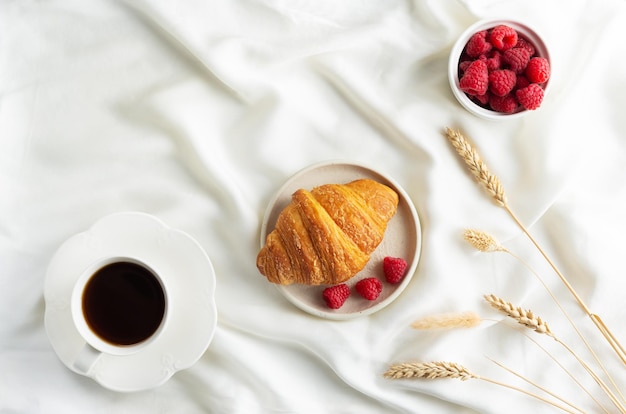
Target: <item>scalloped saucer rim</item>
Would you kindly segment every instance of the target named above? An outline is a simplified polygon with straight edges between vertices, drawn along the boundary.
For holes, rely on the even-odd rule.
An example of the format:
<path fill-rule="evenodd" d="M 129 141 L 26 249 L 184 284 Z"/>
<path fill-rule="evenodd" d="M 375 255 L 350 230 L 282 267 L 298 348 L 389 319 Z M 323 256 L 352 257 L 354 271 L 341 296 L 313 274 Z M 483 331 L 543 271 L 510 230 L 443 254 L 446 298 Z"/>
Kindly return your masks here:
<path fill-rule="evenodd" d="M 140 391 L 162 385 L 177 372 L 190 367 L 200 359 L 212 341 L 217 325 L 217 310 L 215 300 L 215 272 L 209 257 L 199 243 L 188 234 L 169 227 L 156 217 L 142 212 L 120 212 L 108 215 L 98 220 L 86 231 L 76 234 L 65 241 L 54 254 L 47 269 L 44 286 L 45 314 L 44 321 L 47 334 L 52 346 L 60 359 L 71 370 L 78 373 L 73 367 L 73 363 L 84 343 L 73 323 L 70 308 L 70 299 L 73 286 L 84 268 L 100 258 L 113 255 L 135 257 L 155 266 L 170 283 L 174 306 L 170 308 L 170 322 L 162 335 L 146 347 L 135 354 L 124 356 L 102 355 L 88 375 L 105 388 L 122 392 Z"/>

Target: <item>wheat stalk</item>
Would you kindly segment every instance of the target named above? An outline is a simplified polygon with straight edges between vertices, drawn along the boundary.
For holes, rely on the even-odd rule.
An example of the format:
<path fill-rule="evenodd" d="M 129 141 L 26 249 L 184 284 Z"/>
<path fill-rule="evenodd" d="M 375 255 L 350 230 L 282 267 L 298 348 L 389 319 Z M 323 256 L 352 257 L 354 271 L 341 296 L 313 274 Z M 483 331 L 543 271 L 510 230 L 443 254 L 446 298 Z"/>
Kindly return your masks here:
<path fill-rule="evenodd" d="M 412 329 L 425 330 L 467 328 L 478 326 L 484 320 L 476 313 L 471 311 L 456 313 L 447 313 L 423 317 L 414 321 L 411 325 Z M 554 361 L 604 412 L 608 414 L 608 412 L 602 405 L 551 353 L 540 344 L 524 332 L 520 332 L 536 345 Z M 407 365 L 403 367 L 398 364 L 396 374 L 402 376 L 402 371 L 407 375 L 415 376 L 416 371 L 414 365 Z M 570 403 L 553 394 L 547 390 L 543 391 L 547 393 L 569 405 Z M 521 377 L 525 381 L 539 388 L 543 389 L 528 379 Z M 496 364 L 508 370 L 508 369 L 501 364 L 492 360 Z M 507 303 L 507 308 L 512 309 L 513 305 Z M 510 371 L 515 375 L 520 376 L 516 372 Z M 505 302 L 496 298 L 495 300 L 499 302 Z"/>
<path fill-rule="evenodd" d="M 531 311 L 515 306 L 509 302 L 492 294 L 484 295 L 484 297 L 491 307 L 505 314 L 520 324 L 532 329 L 536 332 L 549 336 L 566 349 L 583 367 L 606 394 L 614 405 L 619 409 L 621 413 L 626 413 L 626 409 L 620 401 L 612 391 L 602 380 L 584 361 L 574 350 L 556 336 L 550 329 L 547 323 L 542 319 Z"/>
<path fill-rule="evenodd" d="M 411 324 L 412 328 L 420 330 L 451 329 L 460 328 L 469 328 L 477 326 L 484 320 L 476 313 L 472 311 L 457 313 L 447 313 L 436 315 L 427 316 L 416 320 Z M 525 333 L 521 332 L 525 337 L 531 341 L 543 351 L 549 357 L 581 388 L 604 412 L 608 414 L 608 411 L 602 405 L 573 375 L 570 371 L 566 368 L 544 347 L 534 339 Z M 527 378 L 521 377 L 524 380 L 534 386 L 541 388 Z M 407 365 L 408 373 L 412 375 L 414 367 Z M 501 304 L 505 301 L 493 296 L 494 301 Z M 510 310 L 514 308 L 512 304 L 508 303 L 504 306 Z M 508 369 L 501 364 L 492 360 L 496 364 L 508 370 Z M 549 394 L 556 398 L 562 399 L 545 390 Z M 561 400 L 566 404 L 571 405 L 566 400 Z M 524 311 L 516 311 L 517 315 Z M 511 371 L 515 375 L 520 375 Z"/>
<path fill-rule="evenodd" d="M 540 349 L 556 364 L 566 373 L 575 384 L 593 400 L 604 413 L 609 414 L 608 410 L 604 407 L 590 391 L 565 367 L 558 359 L 536 340 L 526 333 L 522 331 L 518 331 L 522 334 L 529 340 L 531 341 Z M 505 326 L 512 328 L 514 328 L 506 323 Z"/>
<path fill-rule="evenodd" d="M 519 392 L 560 409 L 568 413 L 575 413 L 567 408 L 539 395 L 515 386 L 474 374 L 462 365 L 453 362 L 436 361 L 432 362 L 420 362 L 402 363 L 391 365 L 383 375 L 385 378 L 394 379 L 410 379 L 414 378 L 421 379 L 459 379 L 462 381 L 473 379 L 481 380 Z M 566 403 L 579 411 L 583 411 L 569 403 Z M 556 397 L 563 401 L 563 399 Z"/>
<path fill-rule="evenodd" d="M 504 247 L 498 244 L 494 237 L 482 231 L 476 230 L 465 230 L 464 235 L 464 239 L 470 243 L 476 249 L 483 252 L 503 252 L 507 253 L 520 262 L 531 272 L 542 285 L 573 328 L 584 344 L 598 365 L 603 371 L 620 397 L 624 401 L 623 394 L 606 368 L 582 333 L 546 283 L 536 271 L 523 259 Z"/>
<path fill-rule="evenodd" d="M 474 379 L 479 378 L 462 366 L 453 362 L 433 361 L 435 362 L 417 362 L 396 364 L 389 367 L 389 369 L 384 373 L 384 377 L 393 379 L 410 378 L 437 379 L 444 378 L 451 378 L 463 380 Z"/>
<path fill-rule="evenodd" d="M 546 322 L 529 310 L 525 310 L 520 307 L 516 307 L 510 303 L 492 294 L 488 295 L 484 295 L 485 300 L 495 309 L 502 312 L 519 323 L 527 327 L 532 329 L 536 332 L 547 335 L 555 339 L 555 337 Z"/>
<path fill-rule="evenodd" d="M 535 246 L 563 283 L 584 311 L 592 321 L 613 349 L 624 364 L 626 364 L 626 351 L 618 340 L 598 315 L 591 312 L 589 308 L 557 267 L 522 223 L 513 212 L 508 205 L 504 190 L 497 176 L 491 173 L 475 149 L 463 134 L 450 128 L 446 128 L 446 135 L 448 139 L 457 152 L 465 162 L 471 172 L 476 179 L 489 193 L 497 204 L 505 209 L 510 216 Z"/>
<path fill-rule="evenodd" d="M 584 413 L 584 411 L 574 405 L 563 398 L 550 391 L 544 387 L 534 382 L 501 363 L 490 358 L 487 358 L 492 362 L 508 372 L 521 379 L 532 386 L 546 393 L 554 398 L 559 400 L 565 404 L 577 410 L 582 413 Z"/>
<path fill-rule="evenodd" d="M 477 152 L 465 137 L 460 132 L 447 128 L 447 134 L 448 138 L 453 146 L 466 163 L 471 172 L 478 181 L 483 184 L 485 189 L 489 192 L 495 201 L 501 206 L 505 206 L 507 202 L 504 190 L 498 178 L 490 172 Z"/>
<path fill-rule="evenodd" d="M 466 229 L 463 234 L 464 239 L 473 247 L 478 250 L 482 252 L 508 252 L 508 249 L 502 246 L 496 241 L 494 237 L 485 232 L 473 229 Z"/>
<path fill-rule="evenodd" d="M 471 328 L 479 325 L 482 321 L 479 315 L 471 311 L 458 313 L 448 313 L 428 316 L 415 320 L 411 325 L 412 328 L 420 330 L 447 329 L 464 328 Z"/>
<path fill-rule="evenodd" d="M 465 328 L 471 328 L 479 325 L 483 320 L 478 314 L 472 311 L 468 311 L 457 313 L 447 313 L 423 317 L 414 321 L 411 325 L 412 328 L 420 330 L 433 330 Z M 551 354 L 542 346 L 532 338 L 522 332 L 528 339 L 532 341 L 541 349 L 571 377 L 574 381 L 604 412 L 608 414 L 608 412 L 586 388 Z M 396 371 L 392 374 L 399 377 L 410 376 L 417 376 L 426 375 L 425 370 L 421 375 L 415 364 L 401 364 L 395 367 Z M 553 397 L 574 408 L 570 403 L 565 400 L 528 379 L 505 367 L 499 362 L 492 360 L 493 362 L 532 385 L 542 390 Z M 455 370 L 466 375 L 470 374 L 457 366 L 452 367 L 456 369 L 442 369 L 445 367 L 437 366 L 440 375 L 450 377 L 458 375 L 453 373 Z M 428 373 L 431 375 L 436 371 L 433 365 Z M 424 371 L 426 366 L 423 362 L 421 366 Z"/>

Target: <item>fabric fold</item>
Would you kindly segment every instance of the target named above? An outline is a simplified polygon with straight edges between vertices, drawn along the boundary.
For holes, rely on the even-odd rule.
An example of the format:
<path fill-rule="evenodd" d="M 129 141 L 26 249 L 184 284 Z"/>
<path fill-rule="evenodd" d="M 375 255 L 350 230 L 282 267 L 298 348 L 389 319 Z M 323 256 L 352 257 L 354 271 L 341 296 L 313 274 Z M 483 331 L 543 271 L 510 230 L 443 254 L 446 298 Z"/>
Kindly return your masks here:
<path fill-rule="evenodd" d="M 516 224 L 480 187 L 445 137 L 445 127 L 459 129 L 467 136 L 504 187 L 512 208 L 597 313 L 625 344 L 621 244 L 626 188 L 623 184 L 626 124 L 621 113 L 626 93 L 626 59 L 621 55 L 626 7 L 621 0 L 571 1 L 566 7 L 537 0 L 472 2 L 251 0 L 166 2 L 149 0 L 58 2 L 3 2 L 0 6 L 0 143 L 0 289 L 5 298 L 0 305 L 0 395 L 0 412 L 59 412 L 318 413 L 541 412 L 550 412 L 539 402 L 479 381 L 390 380 L 382 376 L 391 363 L 451 360 L 482 376 L 518 383 L 487 358 L 494 359 L 546 385 L 590 411 L 595 409 L 540 348 L 486 304 L 483 295 L 492 293 L 540 314 L 568 344 L 578 340 L 536 276 L 544 280 L 580 324 L 623 387 L 619 364 L 553 272 Z M 147 212 L 192 235 L 211 257 L 217 280 L 218 328 L 213 342 L 198 362 L 155 390 L 118 395 L 64 368 L 45 339 L 41 296 L 47 264 L 59 245 L 108 213 L 133 210 Z M 394 178 L 415 204 L 421 221 L 423 243 L 419 266 L 407 289 L 391 304 L 377 313 L 347 321 L 332 321 L 310 315 L 294 306 L 255 268 L 263 216 L 273 196 L 292 175 L 310 165 L 329 160 L 354 161 Z M 476 20 L 495 17 L 523 21 L 539 30 L 549 46 L 554 69 L 549 92 L 540 109 L 517 120 L 489 123 L 465 111 L 454 98 L 447 79 L 448 55 L 459 34 Z M 410 327 L 412 321 L 431 314 L 477 311 L 483 322 L 471 330 L 419 331 Z M 462 239 L 466 227 L 490 233 L 513 254 L 477 252 Z M 596 385 L 552 342 L 547 347 L 590 387 Z"/>

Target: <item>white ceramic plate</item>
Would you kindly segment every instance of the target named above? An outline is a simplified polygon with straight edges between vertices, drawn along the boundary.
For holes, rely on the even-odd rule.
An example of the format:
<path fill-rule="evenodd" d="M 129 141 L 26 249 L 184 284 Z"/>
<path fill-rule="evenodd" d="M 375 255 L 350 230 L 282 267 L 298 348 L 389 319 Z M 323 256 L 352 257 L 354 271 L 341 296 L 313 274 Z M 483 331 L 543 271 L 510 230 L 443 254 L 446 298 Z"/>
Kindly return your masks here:
<path fill-rule="evenodd" d="M 303 188 L 309 190 L 316 186 L 332 183 L 344 183 L 363 178 L 373 179 L 394 189 L 399 195 L 398 211 L 388 224 L 383 241 L 372 254 L 366 267 L 347 282 L 352 292 L 345 304 L 338 310 L 329 309 L 323 301 L 322 292 L 326 286 L 312 286 L 297 284 L 286 286 L 277 285 L 280 292 L 292 303 L 299 308 L 309 313 L 320 317 L 337 320 L 353 318 L 374 313 L 388 305 L 399 296 L 409 283 L 418 265 L 421 249 L 421 228 L 419 218 L 412 201 L 403 189 L 392 179 L 365 166 L 349 162 L 333 161 L 313 165 L 300 171 L 288 179 L 271 201 L 266 211 L 261 230 L 261 247 L 265 244 L 266 236 L 274 229 L 279 213 L 291 202 L 291 195 L 298 189 Z M 385 256 L 401 257 L 407 261 L 407 272 L 405 277 L 400 283 L 393 285 L 385 282 L 382 267 L 382 261 Z M 377 300 L 369 301 L 359 296 L 353 288 L 358 281 L 367 277 L 378 277 L 383 283 L 383 291 Z"/>
<path fill-rule="evenodd" d="M 88 231 L 75 235 L 62 244 L 52 258 L 47 271 L 44 288 L 45 308 L 45 327 L 53 348 L 63 363 L 74 372 L 73 364 L 84 343 L 73 323 L 70 308 L 70 300 L 74 284 L 85 268 L 98 259 L 109 256 L 123 256 L 134 257 L 154 265 L 171 288 L 172 303 L 178 304 L 168 310 L 170 318 L 166 330 L 153 342 L 137 353 L 126 356 L 102 355 L 88 375 L 107 389 L 126 392 L 144 390 L 163 384 L 177 371 L 190 367 L 200 358 L 210 344 L 216 328 L 217 316 L 215 301 L 215 274 L 209 258 L 199 244 L 187 234 L 170 228 L 151 215 L 134 212 L 110 214 L 96 222 Z"/>

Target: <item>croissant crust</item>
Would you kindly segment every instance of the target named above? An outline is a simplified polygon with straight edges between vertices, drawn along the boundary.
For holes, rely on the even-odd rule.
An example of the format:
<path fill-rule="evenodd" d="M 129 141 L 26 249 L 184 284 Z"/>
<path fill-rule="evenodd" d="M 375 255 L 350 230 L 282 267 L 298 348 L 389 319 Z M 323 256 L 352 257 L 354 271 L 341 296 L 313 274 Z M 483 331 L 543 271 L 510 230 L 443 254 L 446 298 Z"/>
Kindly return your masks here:
<path fill-rule="evenodd" d="M 272 283 L 287 285 L 294 283 L 313 285 L 341 283 L 349 279 L 365 267 L 371 254 L 382 241 L 388 222 L 396 213 L 398 202 L 398 195 L 394 190 L 385 185 L 370 179 L 361 179 L 345 184 L 328 184 L 313 188 L 310 192 L 303 189 L 297 190 L 292 196 L 291 203 L 280 213 L 274 230 L 267 236 L 265 244 L 258 254 L 256 263 L 259 270 Z"/>

